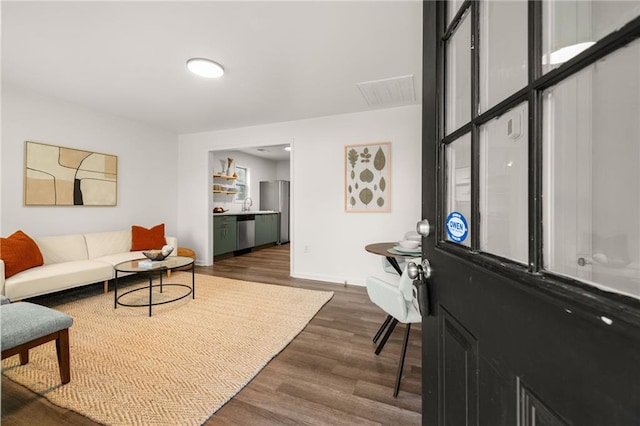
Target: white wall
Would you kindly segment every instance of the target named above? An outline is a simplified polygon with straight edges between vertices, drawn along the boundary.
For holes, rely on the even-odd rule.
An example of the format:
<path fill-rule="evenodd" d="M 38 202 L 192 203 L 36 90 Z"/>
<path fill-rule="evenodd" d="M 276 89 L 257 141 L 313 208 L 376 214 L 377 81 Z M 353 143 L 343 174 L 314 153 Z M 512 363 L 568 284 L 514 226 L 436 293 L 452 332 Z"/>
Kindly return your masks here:
<path fill-rule="evenodd" d="M 33 93 L 20 88 L 2 85 L 1 178 L 1 211 L 0 234 L 5 237 L 20 228 L 32 236 L 42 236 L 127 229 L 133 224 L 149 227 L 164 222 L 168 235 L 177 235 L 177 171 L 176 167 L 177 145 L 177 135 L 152 128 L 148 126 Z M 105 153 L 118 156 L 117 207 L 39 207 L 23 205 L 24 153 L 26 140 Z"/>
<path fill-rule="evenodd" d="M 272 145 L 283 140 L 292 140 L 291 168 L 292 232 L 292 276 L 341 283 L 364 284 L 366 275 L 380 271 L 380 257 L 365 252 L 364 247 L 367 243 L 400 240 L 406 231 L 415 229 L 416 222 L 420 219 L 421 191 L 421 106 L 408 106 L 396 108 L 220 131 L 183 135 L 179 136 L 178 201 L 179 236 L 181 243 L 194 249 L 201 264 L 210 263 L 212 259 L 212 223 L 207 194 L 212 190 L 208 161 L 210 151 L 229 150 L 236 148 Z M 344 213 L 344 148 L 346 144 L 391 141 L 391 197 L 392 209 L 390 213 Z"/>
<path fill-rule="evenodd" d="M 285 180 L 290 181 L 290 161 L 278 161 L 277 164 L 276 179 L 279 180 Z"/>

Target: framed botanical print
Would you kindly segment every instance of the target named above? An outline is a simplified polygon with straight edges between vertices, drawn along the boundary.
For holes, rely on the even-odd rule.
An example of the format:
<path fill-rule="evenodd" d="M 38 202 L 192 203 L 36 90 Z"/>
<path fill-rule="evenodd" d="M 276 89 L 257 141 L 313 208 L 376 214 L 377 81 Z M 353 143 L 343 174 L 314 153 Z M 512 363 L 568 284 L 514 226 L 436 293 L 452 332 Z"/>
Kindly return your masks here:
<path fill-rule="evenodd" d="M 344 154 L 345 158 L 345 186 L 344 199 L 346 212 L 370 212 L 375 213 L 391 211 L 391 142 L 383 142 L 381 143 L 373 143 L 353 145 L 346 145 Z"/>

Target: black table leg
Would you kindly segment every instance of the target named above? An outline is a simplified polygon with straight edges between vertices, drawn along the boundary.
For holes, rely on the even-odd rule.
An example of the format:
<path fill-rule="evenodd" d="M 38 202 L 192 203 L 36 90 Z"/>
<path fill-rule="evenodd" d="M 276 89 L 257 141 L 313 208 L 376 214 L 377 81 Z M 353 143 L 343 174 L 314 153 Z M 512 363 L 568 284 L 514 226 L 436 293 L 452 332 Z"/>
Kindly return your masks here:
<path fill-rule="evenodd" d="M 192 299 L 195 299 L 195 262 L 193 262 L 192 265 Z"/>
<path fill-rule="evenodd" d="M 391 256 L 385 258 L 388 260 L 388 261 L 396 271 L 399 274 L 397 275 L 402 275 L 402 271 L 395 257 L 389 257 Z"/>
<path fill-rule="evenodd" d="M 152 287 L 153 273 L 149 273 L 149 317 L 153 316 L 152 315 Z"/>
<path fill-rule="evenodd" d="M 114 309 L 117 309 L 117 294 L 118 276 L 118 272 L 119 271 L 115 270 L 115 274 L 114 291 Z"/>

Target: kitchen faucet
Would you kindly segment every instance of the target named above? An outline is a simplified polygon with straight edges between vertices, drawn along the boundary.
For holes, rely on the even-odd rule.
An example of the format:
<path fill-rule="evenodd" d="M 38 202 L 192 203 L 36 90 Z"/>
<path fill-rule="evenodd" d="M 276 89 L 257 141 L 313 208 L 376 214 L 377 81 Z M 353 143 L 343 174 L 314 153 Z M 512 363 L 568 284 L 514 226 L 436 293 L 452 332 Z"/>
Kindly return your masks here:
<path fill-rule="evenodd" d="M 248 197 L 243 201 L 242 210 L 243 211 L 249 211 L 253 203 L 252 199 L 249 197 Z M 248 202 L 249 206 L 247 208 L 247 204 Z"/>

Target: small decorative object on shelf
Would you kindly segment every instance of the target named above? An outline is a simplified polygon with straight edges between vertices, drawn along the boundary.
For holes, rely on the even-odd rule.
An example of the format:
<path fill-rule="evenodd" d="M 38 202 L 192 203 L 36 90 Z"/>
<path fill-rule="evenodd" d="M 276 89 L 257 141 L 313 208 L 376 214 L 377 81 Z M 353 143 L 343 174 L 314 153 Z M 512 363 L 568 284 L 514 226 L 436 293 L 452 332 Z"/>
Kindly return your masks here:
<path fill-rule="evenodd" d="M 143 255 L 152 261 L 159 261 L 163 260 L 168 256 L 169 256 L 174 249 L 172 246 L 166 245 L 160 250 L 153 250 L 143 251 Z"/>
<path fill-rule="evenodd" d="M 235 173 L 234 159 L 232 157 L 228 157 L 227 160 L 227 170 L 226 172 L 227 176 L 232 176 L 233 173 Z M 233 165 L 233 169 L 232 167 Z"/>

